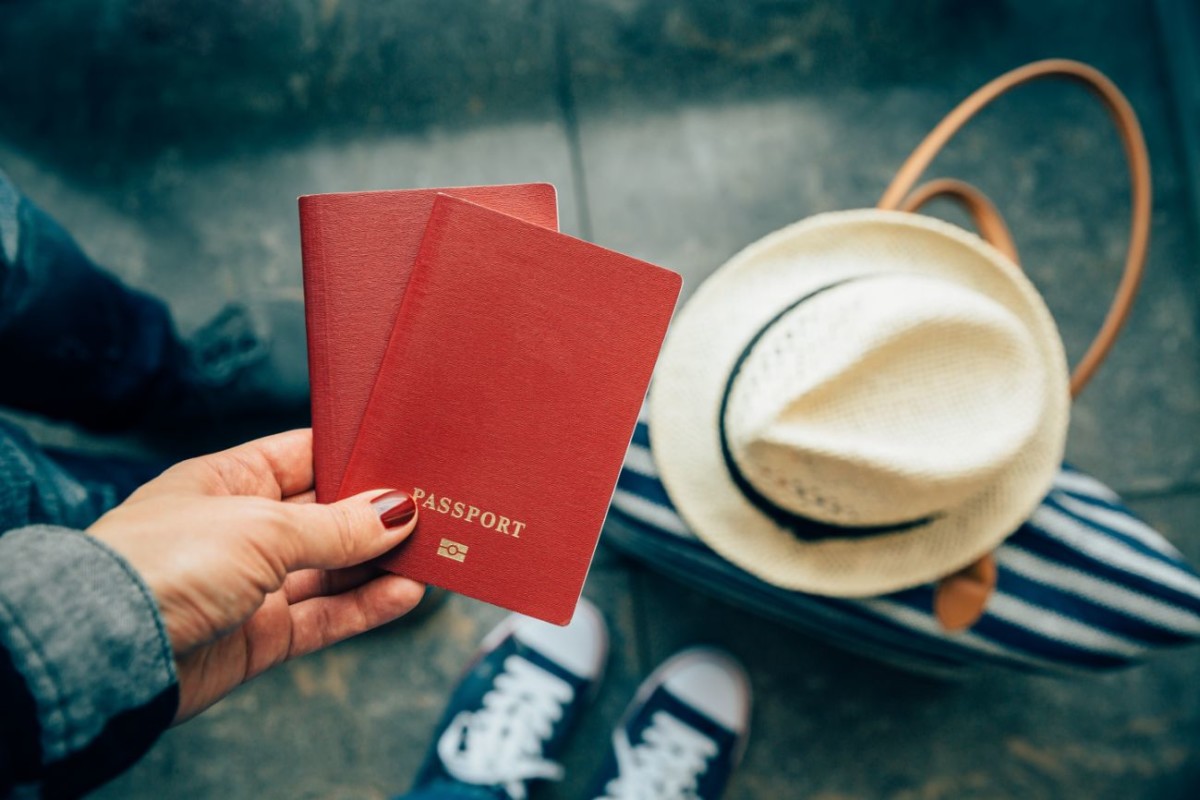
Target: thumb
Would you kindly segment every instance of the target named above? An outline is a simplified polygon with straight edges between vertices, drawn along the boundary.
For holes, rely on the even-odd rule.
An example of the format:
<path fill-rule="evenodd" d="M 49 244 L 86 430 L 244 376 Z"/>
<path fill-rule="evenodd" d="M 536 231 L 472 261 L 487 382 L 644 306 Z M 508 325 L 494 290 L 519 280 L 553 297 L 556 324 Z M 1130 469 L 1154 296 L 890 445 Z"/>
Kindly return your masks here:
<path fill-rule="evenodd" d="M 333 569 L 356 565 L 386 553 L 405 539 L 416 525 L 417 507 L 412 495 L 401 490 L 375 490 L 358 494 L 331 504 L 286 504 L 289 530 L 288 571 L 306 568 Z"/>

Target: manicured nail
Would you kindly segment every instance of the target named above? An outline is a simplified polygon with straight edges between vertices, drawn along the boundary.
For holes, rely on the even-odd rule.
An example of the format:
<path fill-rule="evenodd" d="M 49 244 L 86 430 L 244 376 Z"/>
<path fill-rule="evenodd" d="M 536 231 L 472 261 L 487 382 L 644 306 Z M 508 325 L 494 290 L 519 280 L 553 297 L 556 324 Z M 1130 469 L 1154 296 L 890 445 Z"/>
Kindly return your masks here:
<path fill-rule="evenodd" d="M 415 515 L 417 510 L 416 503 L 410 494 L 401 490 L 392 490 L 381 495 L 372 500 L 372 505 L 386 528 L 390 529 L 402 526 L 409 522 Z"/>

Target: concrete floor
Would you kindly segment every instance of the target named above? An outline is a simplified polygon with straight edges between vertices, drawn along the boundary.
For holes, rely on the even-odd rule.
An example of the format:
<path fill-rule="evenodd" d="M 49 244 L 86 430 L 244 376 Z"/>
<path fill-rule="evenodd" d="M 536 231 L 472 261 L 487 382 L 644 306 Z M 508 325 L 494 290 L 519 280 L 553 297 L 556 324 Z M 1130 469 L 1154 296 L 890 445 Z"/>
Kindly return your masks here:
<path fill-rule="evenodd" d="M 563 230 L 681 271 L 692 287 L 736 250 L 773 229 L 817 211 L 872 205 L 911 146 L 962 96 L 992 76 L 1035 57 L 1068 56 L 1092 62 L 1117 80 L 1141 115 L 1154 162 L 1155 212 L 1150 263 L 1143 293 L 1112 359 L 1074 409 L 1068 457 L 1126 494 L 1134 507 L 1200 563 L 1200 353 L 1195 216 L 1178 108 L 1168 87 L 1167 59 L 1151 4 L 1043 0 L 800 1 L 796 0 L 453 0 L 388 4 L 356 0 L 271 0 L 253 3 L 176 0 L 82 0 L 0 5 L 0 164 L 121 277 L 168 297 L 186 330 L 236 296 L 299 291 L 297 194 L 326 191 L 548 180 L 558 185 Z M 568 757 L 568 780 L 541 796 L 574 798 L 599 760 L 601 744 L 642 676 L 681 645 L 708 640 L 733 650 L 750 668 L 757 698 L 752 743 L 728 795 L 734 798 L 1191 798 L 1200 788 L 1200 695 L 1195 650 L 1170 653 L 1120 675 L 1056 680 L 1001 674 L 963 685 L 941 685 L 890 671 L 713 602 L 602 549 L 585 592 L 609 615 L 614 654 L 604 689 Z M 421 625 L 391 627 L 278 669 L 169 735 L 137 767 L 98 794 L 102 797 L 382 798 L 408 786 L 449 688 L 480 637 L 502 612 L 457 597 Z M 934 171 L 973 181 L 990 193 L 1007 217 L 1028 270 L 1056 313 L 1070 355 L 1080 355 L 1103 315 L 1126 238 L 1127 184 L 1117 142 L 1102 112 L 1077 88 L 1032 86 L 990 110 L 951 146 Z M 73 436 L 38 425 L 45 438 Z"/>

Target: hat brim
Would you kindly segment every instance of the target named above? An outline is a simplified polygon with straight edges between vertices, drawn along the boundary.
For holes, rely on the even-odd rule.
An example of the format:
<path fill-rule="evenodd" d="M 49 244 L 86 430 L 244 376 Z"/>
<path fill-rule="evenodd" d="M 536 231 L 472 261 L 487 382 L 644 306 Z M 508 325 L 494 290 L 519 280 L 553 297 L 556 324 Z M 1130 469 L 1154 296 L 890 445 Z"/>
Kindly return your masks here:
<path fill-rule="evenodd" d="M 1069 418 L 1068 368 L 1059 332 L 1042 298 L 1016 265 L 977 236 L 940 220 L 909 213 L 865 209 L 817 215 L 771 234 L 737 254 L 702 285 L 675 320 L 664 347 L 650 392 L 649 417 L 651 442 L 664 486 L 678 511 L 699 538 L 731 562 L 763 580 L 783 588 L 833 596 L 866 596 L 896 591 L 938 579 L 988 553 L 1023 522 L 1046 494 L 1061 463 Z M 804 541 L 761 512 L 737 488 L 722 457 L 718 416 L 726 381 L 744 347 L 761 327 L 794 300 L 827 285 L 859 276 L 901 273 L 937 277 L 983 292 L 1024 321 L 1044 363 L 1047 395 L 1038 431 L 989 488 L 922 525 L 893 533 Z"/>

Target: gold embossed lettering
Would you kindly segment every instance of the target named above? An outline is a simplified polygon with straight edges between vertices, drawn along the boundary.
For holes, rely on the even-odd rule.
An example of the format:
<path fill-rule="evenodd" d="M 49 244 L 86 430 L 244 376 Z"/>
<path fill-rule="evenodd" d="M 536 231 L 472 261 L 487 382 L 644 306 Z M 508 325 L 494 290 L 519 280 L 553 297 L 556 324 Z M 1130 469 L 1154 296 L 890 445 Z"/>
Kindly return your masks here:
<path fill-rule="evenodd" d="M 488 530 L 494 530 L 504 535 L 519 538 L 520 534 L 526 527 L 525 523 L 493 511 L 489 511 L 463 501 L 456 501 L 451 497 L 430 492 L 423 488 L 414 487 L 412 491 L 413 498 L 420 508 L 445 515 L 461 520 L 467 524 L 476 524 Z"/>

